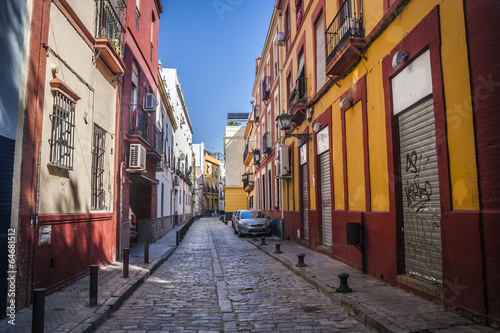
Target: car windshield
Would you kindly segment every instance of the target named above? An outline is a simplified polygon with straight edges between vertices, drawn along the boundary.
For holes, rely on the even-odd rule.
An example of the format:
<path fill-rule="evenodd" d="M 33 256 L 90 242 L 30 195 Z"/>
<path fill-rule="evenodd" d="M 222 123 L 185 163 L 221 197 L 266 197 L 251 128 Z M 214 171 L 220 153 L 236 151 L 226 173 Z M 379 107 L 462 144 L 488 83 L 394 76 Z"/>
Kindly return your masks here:
<path fill-rule="evenodd" d="M 263 212 L 259 211 L 243 211 L 242 210 L 240 219 L 262 218 L 265 218 L 266 216 Z"/>

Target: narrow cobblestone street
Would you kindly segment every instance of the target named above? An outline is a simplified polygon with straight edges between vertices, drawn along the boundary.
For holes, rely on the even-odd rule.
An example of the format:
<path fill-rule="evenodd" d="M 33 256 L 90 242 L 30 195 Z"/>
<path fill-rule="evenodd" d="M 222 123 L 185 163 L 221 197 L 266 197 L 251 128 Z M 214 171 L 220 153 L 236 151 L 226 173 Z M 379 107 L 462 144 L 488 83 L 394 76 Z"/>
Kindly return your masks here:
<path fill-rule="evenodd" d="M 215 218 L 205 218 L 194 223 L 182 244 L 168 260 L 107 320 L 99 327 L 98 332 L 167 332 L 171 331 L 194 332 L 366 332 L 372 331 L 350 316 L 346 312 L 300 278 L 250 244 L 243 238 L 238 238 L 229 226 L 223 224 Z"/>

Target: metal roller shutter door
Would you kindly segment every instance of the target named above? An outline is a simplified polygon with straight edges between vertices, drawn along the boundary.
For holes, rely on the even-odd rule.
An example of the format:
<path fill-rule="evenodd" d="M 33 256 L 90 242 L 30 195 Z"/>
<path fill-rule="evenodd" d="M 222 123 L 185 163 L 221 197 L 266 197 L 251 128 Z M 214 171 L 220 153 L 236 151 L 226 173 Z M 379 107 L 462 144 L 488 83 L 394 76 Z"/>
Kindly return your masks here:
<path fill-rule="evenodd" d="M 308 181 L 307 164 L 302 165 L 302 193 L 303 219 L 303 238 L 305 239 L 309 239 L 309 229 L 308 212 L 309 208 L 308 187 Z"/>
<path fill-rule="evenodd" d="M 322 245 L 332 246 L 332 224 L 331 203 L 330 170 L 329 150 L 320 155 L 320 166 L 321 188 L 320 187 L 321 195 L 321 210 L 322 232 Z"/>
<path fill-rule="evenodd" d="M 406 111 L 399 116 L 400 152 L 402 183 L 403 223 L 405 274 L 416 278 L 435 283 L 442 284 L 442 263 L 440 198 L 436 146 L 435 123 L 432 97 Z"/>

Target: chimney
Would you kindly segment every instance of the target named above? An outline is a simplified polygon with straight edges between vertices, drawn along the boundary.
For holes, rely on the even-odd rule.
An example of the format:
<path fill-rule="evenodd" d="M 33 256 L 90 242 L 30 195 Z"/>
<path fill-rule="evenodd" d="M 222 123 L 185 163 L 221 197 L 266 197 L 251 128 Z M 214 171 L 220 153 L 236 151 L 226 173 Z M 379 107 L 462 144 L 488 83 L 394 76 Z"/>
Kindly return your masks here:
<path fill-rule="evenodd" d="M 258 71 L 258 70 L 261 58 L 262 57 L 257 57 L 255 61 L 256 67 L 256 76 Z"/>

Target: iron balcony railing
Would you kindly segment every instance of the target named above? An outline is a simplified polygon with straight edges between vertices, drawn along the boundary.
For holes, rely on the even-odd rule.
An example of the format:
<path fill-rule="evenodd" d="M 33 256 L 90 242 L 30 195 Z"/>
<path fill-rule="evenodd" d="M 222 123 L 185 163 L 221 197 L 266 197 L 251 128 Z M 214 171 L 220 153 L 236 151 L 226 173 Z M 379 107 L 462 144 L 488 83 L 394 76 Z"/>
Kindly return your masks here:
<path fill-rule="evenodd" d="M 340 7 L 339 10 L 325 33 L 326 37 L 327 57 L 326 63 L 328 64 L 336 53 L 349 37 L 364 37 L 364 31 L 362 21 L 362 11 L 359 7 L 356 11 L 357 1 L 353 0 L 345 0 Z"/>
<path fill-rule="evenodd" d="M 271 134 L 270 132 L 266 132 L 263 136 L 262 141 L 262 147 L 264 154 L 269 153 L 271 149 Z"/>
<path fill-rule="evenodd" d="M 243 174 L 242 176 L 243 188 L 245 189 L 250 185 L 254 185 L 254 175 L 252 174 Z"/>
<path fill-rule="evenodd" d="M 243 156 L 243 162 L 245 162 L 249 153 L 253 151 L 253 142 L 248 142 L 245 147 L 244 153 Z"/>
<path fill-rule="evenodd" d="M 307 78 L 303 77 L 299 77 L 296 81 L 296 82 L 290 93 L 289 99 L 290 103 L 290 114 L 294 114 L 294 110 L 297 105 L 302 104 L 307 104 Z"/>
<path fill-rule="evenodd" d="M 265 76 L 263 81 L 262 84 L 262 99 L 263 101 L 267 101 L 270 97 L 271 83 L 271 77 L 269 76 Z"/>
<path fill-rule="evenodd" d="M 96 27 L 96 38 L 107 38 L 120 57 L 123 57 L 125 37 L 125 31 L 124 27 L 126 19 L 126 6 L 124 0 L 97 0 L 96 3 L 97 8 Z"/>
<path fill-rule="evenodd" d="M 138 104 L 130 104 L 130 123 L 129 134 L 141 136 L 146 142 L 150 143 L 150 124 L 149 126 L 150 117 L 148 113 L 143 109 L 142 105 Z"/>
<path fill-rule="evenodd" d="M 137 32 L 139 31 L 140 17 L 141 16 L 138 8 L 136 6 L 135 13 L 135 28 Z"/>
<path fill-rule="evenodd" d="M 152 125 L 153 128 L 154 126 L 154 132 L 155 136 L 154 139 L 154 148 L 160 155 L 163 154 L 163 134 L 161 130 L 155 125 Z"/>

